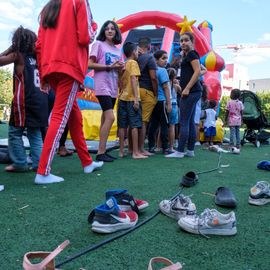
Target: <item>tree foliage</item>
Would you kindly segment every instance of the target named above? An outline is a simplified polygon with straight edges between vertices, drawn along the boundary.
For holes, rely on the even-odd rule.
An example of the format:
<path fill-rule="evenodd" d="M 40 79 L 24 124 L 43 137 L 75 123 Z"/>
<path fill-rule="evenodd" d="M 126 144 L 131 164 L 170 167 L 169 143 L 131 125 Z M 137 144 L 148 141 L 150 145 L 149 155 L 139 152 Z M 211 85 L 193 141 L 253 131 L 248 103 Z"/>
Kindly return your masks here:
<path fill-rule="evenodd" d="M 0 104 L 6 104 L 10 105 L 12 100 L 13 94 L 13 77 L 11 71 L 7 69 L 0 69 Z"/>

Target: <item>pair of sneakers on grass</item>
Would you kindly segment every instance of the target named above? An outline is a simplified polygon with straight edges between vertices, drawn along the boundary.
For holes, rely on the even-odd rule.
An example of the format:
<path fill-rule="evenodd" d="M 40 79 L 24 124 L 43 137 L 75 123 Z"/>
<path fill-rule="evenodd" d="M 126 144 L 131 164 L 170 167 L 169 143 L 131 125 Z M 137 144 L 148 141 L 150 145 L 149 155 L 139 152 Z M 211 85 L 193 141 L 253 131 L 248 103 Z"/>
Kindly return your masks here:
<path fill-rule="evenodd" d="M 159 207 L 162 213 L 178 221 L 180 228 L 190 233 L 196 234 L 207 235 L 233 235 L 237 234 L 235 213 L 233 211 L 227 214 L 223 214 L 219 212 L 215 209 L 205 209 L 200 215 L 196 215 L 196 208 L 195 204 L 191 201 L 190 197 L 180 194 L 175 198 L 171 200 L 164 200 L 160 202 Z"/>
<path fill-rule="evenodd" d="M 138 220 L 138 214 L 143 210 L 149 206 L 148 202 L 143 200 L 135 199 L 132 195 L 128 194 L 127 190 L 123 189 L 118 189 L 116 190 L 110 190 L 105 193 L 106 201 L 104 204 L 98 206 L 89 214 L 88 218 L 88 222 L 91 223 L 91 227 L 92 231 L 99 233 L 112 233 L 120 230 L 129 229 L 133 227 L 137 224 Z"/>

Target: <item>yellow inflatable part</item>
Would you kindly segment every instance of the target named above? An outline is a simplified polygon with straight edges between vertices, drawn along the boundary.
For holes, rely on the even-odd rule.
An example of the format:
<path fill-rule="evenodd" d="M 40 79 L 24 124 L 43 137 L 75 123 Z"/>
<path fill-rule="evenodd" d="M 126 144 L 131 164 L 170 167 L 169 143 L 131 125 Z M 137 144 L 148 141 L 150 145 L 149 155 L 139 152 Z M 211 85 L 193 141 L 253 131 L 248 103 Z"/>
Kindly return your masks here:
<path fill-rule="evenodd" d="M 99 131 L 101 118 L 102 110 L 81 110 L 83 121 L 83 130 L 84 136 L 86 140 L 99 140 Z M 116 120 L 115 120 L 112 127 L 109 136 L 108 141 L 115 141 L 117 137 L 117 120 Z M 115 119 L 117 119 L 116 111 L 114 111 L 114 113 Z M 70 138 L 70 134 L 68 134 L 68 138 Z"/>
<path fill-rule="evenodd" d="M 224 132 L 223 126 L 223 122 L 219 117 L 216 122 L 216 135 L 213 140 L 214 142 L 218 142 L 222 143 L 223 142 Z M 201 120 L 200 125 L 200 142 L 205 142 L 204 132 L 203 129 L 203 124 Z"/>

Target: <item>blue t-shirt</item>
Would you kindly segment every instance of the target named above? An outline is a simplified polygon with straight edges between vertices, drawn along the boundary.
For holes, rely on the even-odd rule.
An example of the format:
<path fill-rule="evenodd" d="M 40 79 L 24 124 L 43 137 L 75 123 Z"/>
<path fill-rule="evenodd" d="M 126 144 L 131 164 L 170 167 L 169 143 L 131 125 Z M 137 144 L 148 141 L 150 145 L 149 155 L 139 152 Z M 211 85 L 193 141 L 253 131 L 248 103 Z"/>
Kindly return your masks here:
<path fill-rule="evenodd" d="M 163 88 L 162 85 L 166 83 L 167 83 L 169 87 L 169 77 L 166 69 L 159 66 L 156 72 L 158 81 L 158 101 L 165 101 L 166 99 L 165 93 Z"/>

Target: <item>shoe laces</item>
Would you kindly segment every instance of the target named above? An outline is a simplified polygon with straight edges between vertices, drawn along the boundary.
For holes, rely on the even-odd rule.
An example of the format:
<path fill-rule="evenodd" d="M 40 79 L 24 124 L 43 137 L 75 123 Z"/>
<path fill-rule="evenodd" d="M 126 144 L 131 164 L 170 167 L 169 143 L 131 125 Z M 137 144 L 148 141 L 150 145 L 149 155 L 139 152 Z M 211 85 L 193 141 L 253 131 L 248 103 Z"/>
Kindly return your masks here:
<path fill-rule="evenodd" d="M 269 192 L 269 183 L 266 181 L 260 181 L 256 183 L 256 188 L 260 189 L 261 190 L 265 190 L 263 191 Z"/>
<path fill-rule="evenodd" d="M 182 206 L 187 207 L 192 203 L 191 199 L 189 198 L 193 195 L 187 196 L 186 196 L 182 194 L 178 195 L 172 202 L 172 206 L 178 205 L 177 204 L 178 201 Z"/>
<path fill-rule="evenodd" d="M 210 237 L 201 232 L 201 230 L 206 223 L 207 225 L 207 221 L 213 219 L 215 216 L 213 212 L 213 211 L 208 208 L 204 210 L 200 215 L 196 215 L 195 218 L 196 221 L 198 225 L 198 231 L 200 235 L 205 237 L 205 238 L 209 239 Z"/>

